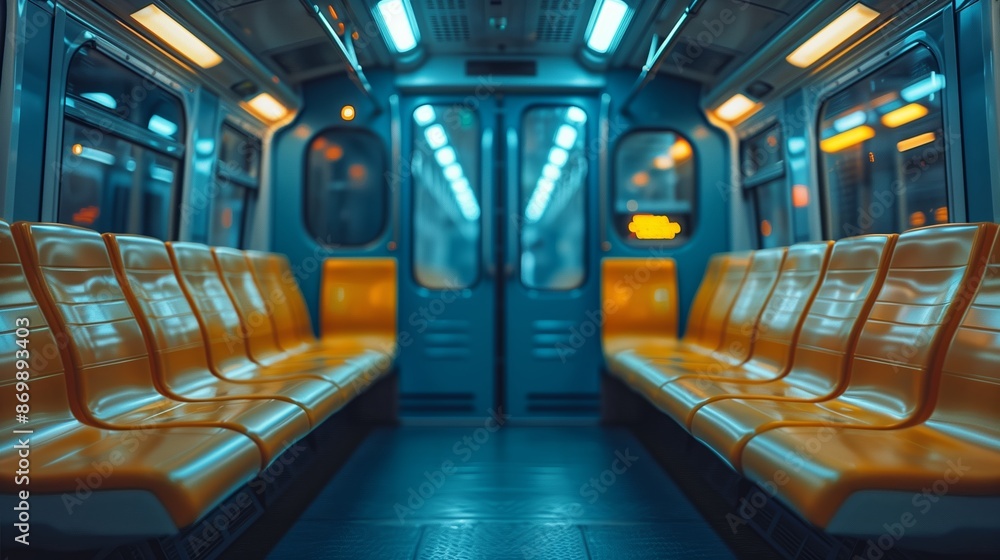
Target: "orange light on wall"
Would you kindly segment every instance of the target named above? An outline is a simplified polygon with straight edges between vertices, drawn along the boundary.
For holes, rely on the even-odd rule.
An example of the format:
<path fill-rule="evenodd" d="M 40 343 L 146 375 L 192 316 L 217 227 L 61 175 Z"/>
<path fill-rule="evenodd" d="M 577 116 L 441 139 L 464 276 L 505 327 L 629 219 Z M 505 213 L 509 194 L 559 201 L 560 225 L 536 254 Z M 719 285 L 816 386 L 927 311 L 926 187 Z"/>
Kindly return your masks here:
<path fill-rule="evenodd" d="M 367 167 L 362 164 L 354 164 L 349 167 L 348 172 L 350 179 L 357 181 L 363 181 L 367 176 Z"/>
<path fill-rule="evenodd" d="M 224 229 L 228 229 L 232 227 L 233 221 L 233 212 L 231 207 L 227 207 L 223 209 L 221 217 L 221 224 Z"/>
<path fill-rule="evenodd" d="M 343 148 L 338 144 L 333 144 L 325 150 L 325 156 L 327 160 L 335 162 L 340 160 L 344 154 Z"/>
<path fill-rule="evenodd" d="M 912 227 L 920 227 L 926 225 L 926 217 L 924 213 L 919 211 L 911 214 L 909 218 L 909 222 Z"/>
<path fill-rule="evenodd" d="M 650 240 L 648 239 L 661 240 L 669 240 L 674 239 L 681 231 L 681 225 L 671 221 L 668 216 L 661 215 L 638 214 L 633 216 L 631 221 L 628 226 L 628 230 L 636 235 L 636 239 Z"/>
<path fill-rule="evenodd" d="M 693 154 L 692 147 L 688 141 L 680 137 L 673 145 L 670 149 L 670 155 L 675 162 L 680 162 L 690 158 Z"/>
<path fill-rule="evenodd" d="M 648 185 L 650 180 L 649 172 L 642 171 L 635 174 L 632 178 L 632 182 L 635 186 L 640 187 L 644 187 Z"/>
<path fill-rule="evenodd" d="M 803 208 L 808 206 L 810 197 L 809 194 L 809 188 L 804 185 L 794 185 L 793 187 L 792 194 L 793 206 L 797 208 Z"/>
<path fill-rule="evenodd" d="M 884 126 L 891 128 L 895 128 L 916 120 L 921 118 L 929 114 L 929 110 L 924 106 L 918 103 L 912 103 L 892 111 L 882 116 L 881 121 Z"/>
<path fill-rule="evenodd" d="M 71 153 L 74 155 L 78 156 L 82 154 L 83 152 L 83 147 L 81 144 L 77 143 L 78 144 L 74 144 L 71 148 Z"/>
<path fill-rule="evenodd" d="M 927 132 L 901 141 L 897 143 L 897 150 L 902 153 L 933 142 L 936 140 L 936 135 L 932 132 Z"/>
<path fill-rule="evenodd" d="M 661 155 L 654 158 L 653 164 L 655 169 L 663 171 L 664 170 L 668 170 L 674 168 L 674 159 L 667 155 Z"/>
<path fill-rule="evenodd" d="M 762 220 L 760 226 L 760 231 L 763 237 L 769 237 L 772 233 L 773 229 L 771 223 L 767 220 Z"/>
<path fill-rule="evenodd" d="M 948 207 L 941 207 L 935 210 L 935 219 L 937 223 L 947 223 L 949 219 Z"/>
<path fill-rule="evenodd" d="M 835 153 L 875 137 L 876 133 L 874 129 L 868 126 L 859 126 L 821 141 L 820 146 L 821 150 L 828 153 Z"/>
<path fill-rule="evenodd" d="M 346 121 L 352 121 L 356 116 L 356 110 L 354 106 L 350 105 L 346 105 L 342 107 L 341 114 L 342 119 Z"/>
<path fill-rule="evenodd" d="M 84 207 L 73 214 L 72 219 L 75 223 L 85 225 L 92 225 L 100 215 L 100 211 L 99 207 L 91 205 L 91 206 Z"/>

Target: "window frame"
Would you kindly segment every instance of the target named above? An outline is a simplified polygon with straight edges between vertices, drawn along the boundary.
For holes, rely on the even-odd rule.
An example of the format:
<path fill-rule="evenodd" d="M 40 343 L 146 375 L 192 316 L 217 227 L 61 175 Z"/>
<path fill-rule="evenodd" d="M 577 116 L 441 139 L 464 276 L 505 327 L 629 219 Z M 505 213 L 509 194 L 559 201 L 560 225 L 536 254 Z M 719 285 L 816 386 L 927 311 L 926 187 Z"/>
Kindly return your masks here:
<path fill-rule="evenodd" d="M 52 204 L 53 220 L 57 220 L 63 192 L 63 156 L 62 149 L 67 120 L 82 126 L 102 130 L 106 134 L 177 160 L 179 177 L 172 189 L 168 207 L 170 213 L 165 241 L 179 239 L 181 213 L 175 210 L 184 199 L 189 157 L 188 142 L 191 131 L 189 116 L 188 96 L 184 92 L 184 88 L 166 72 L 157 71 L 143 60 L 145 54 L 128 51 L 106 39 L 85 23 L 73 18 L 85 31 L 82 40 L 73 43 L 64 51 L 61 72 L 62 81 L 58 88 L 50 93 L 50 99 L 58 103 L 58 111 L 49 112 L 50 123 L 48 130 L 55 131 L 53 143 L 46 142 L 46 153 L 54 150 L 60 164 L 54 167 L 52 197 L 47 199 Z M 156 134 L 118 116 L 85 103 L 69 106 L 66 101 L 71 97 L 67 86 L 71 65 L 84 48 L 96 51 L 128 71 L 153 84 L 178 101 L 181 113 L 179 126 L 183 126 L 183 133 L 177 141 Z"/>
<path fill-rule="evenodd" d="M 342 124 L 336 124 L 320 129 L 306 140 L 302 163 L 302 197 L 300 209 L 303 228 L 311 241 L 324 248 L 336 250 L 365 251 L 378 246 L 388 233 L 392 220 L 392 185 L 389 176 L 392 166 L 391 154 L 387 148 L 382 136 L 367 127 L 346 126 Z M 377 141 L 384 164 L 380 174 L 384 194 L 382 208 L 382 223 L 377 233 L 369 240 L 360 244 L 330 244 L 323 241 L 313 232 L 308 220 L 308 210 L 310 186 L 310 158 L 312 154 L 312 144 L 319 138 L 332 132 L 367 135 Z"/>
<path fill-rule="evenodd" d="M 608 224 L 612 229 L 616 238 L 626 247 L 633 249 L 664 248 L 679 248 L 689 243 L 693 239 L 700 227 L 700 211 L 701 205 L 699 184 L 700 174 L 699 164 L 700 160 L 696 143 L 687 135 L 675 128 L 646 126 L 629 130 L 614 141 L 614 149 L 609 159 L 608 166 L 610 188 L 608 190 Z M 690 221 L 692 225 L 690 233 L 681 239 L 662 240 L 632 240 L 622 235 L 617 223 L 617 213 L 615 209 L 619 187 L 617 179 L 618 171 L 618 155 L 626 141 L 633 136 L 641 133 L 671 133 L 686 141 L 692 147 L 693 185 L 691 202 L 692 208 Z"/>
<path fill-rule="evenodd" d="M 898 62 L 901 58 L 918 49 L 926 49 L 933 58 L 945 80 L 945 87 L 941 89 L 941 114 L 943 135 L 947 138 L 953 137 L 950 115 L 954 96 L 951 92 L 956 81 L 954 68 L 946 64 L 948 57 L 940 45 L 922 37 L 902 41 L 880 51 L 874 52 L 852 70 L 840 73 L 837 78 L 828 82 L 816 100 L 812 136 L 815 172 L 820 205 L 821 233 L 823 240 L 843 239 L 834 234 L 832 227 L 832 208 L 830 190 L 825 180 L 825 169 L 823 152 L 819 148 L 824 108 L 831 98 L 847 90 L 885 68 Z M 948 150 L 946 142 L 943 157 L 945 168 L 945 191 L 950 222 L 961 221 L 965 213 L 963 208 L 960 219 L 956 213 L 964 204 L 964 195 L 961 201 L 957 196 L 958 191 L 957 184 L 964 185 L 964 181 L 956 181 L 954 166 L 962 167 L 961 160 L 955 161 L 956 157 L 961 158 L 960 150 Z"/>
<path fill-rule="evenodd" d="M 784 124 L 780 119 L 772 119 L 765 122 L 762 126 L 755 128 L 753 133 L 739 140 L 739 166 L 742 196 L 751 220 L 750 224 L 755 242 L 755 248 L 759 249 L 764 247 L 764 237 L 761 231 L 762 218 L 758 202 L 760 191 L 780 179 L 784 184 L 785 213 L 788 222 L 786 235 L 789 242 L 776 246 L 789 246 L 795 243 L 794 220 L 794 207 L 792 199 L 788 168 L 789 159 L 786 147 Z M 745 172 L 743 159 L 745 146 L 773 132 L 778 131 L 777 148 L 780 152 L 780 159 L 756 170 L 749 175 Z"/>
<path fill-rule="evenodd" d="M 208 224 L 206 230 L 206 235 L 210 243 L 215 215 L 215 205 L 221 192 L 221 184 L 234 186 L 243 189 L 242 204 L 242 220 L 239 226 L 239 231 L 237 248 L 244 249 L 250 230 L 251 215 L 256 206 L 261 187 L 264 155 L 263 139 L 257 132 L 251 131 L 234 119 L 227 116 L 221 119 L 218 127 L 217 140 L 220 150 L 223 143 L 223 132 L 228 127 L 240 135 L 257 141 L 259 146 L 257 166 L 257 178 L 238 173 L 234 173 L 224 169 L 222 157 L 214 157 L 212 179 L 214 185 L 207 215 Z"/>

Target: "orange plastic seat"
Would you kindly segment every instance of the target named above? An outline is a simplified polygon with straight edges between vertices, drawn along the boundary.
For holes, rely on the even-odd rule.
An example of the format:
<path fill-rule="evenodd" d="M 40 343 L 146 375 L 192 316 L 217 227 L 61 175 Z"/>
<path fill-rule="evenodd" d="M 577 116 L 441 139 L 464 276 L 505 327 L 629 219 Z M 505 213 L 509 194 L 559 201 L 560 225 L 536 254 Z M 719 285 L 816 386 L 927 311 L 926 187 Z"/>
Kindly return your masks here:
<path fill-rule="evenodd" d="M 164 243 L 159 240 L 143 236 L 104 234 L 114 265 L 124 292 L 137 316 L 150 344 L 155 373 L 165 393 L 172 398 L 179 400 L 209 401 L 247 398 L 283 400 L 298 405 L 306 411 L 315 427 L 342 406 L 344 399 L 336 385 L 317 379 L 303 379 L 236 383 L 216 376 L 209 369 L 206 349 L 201 328 L 176 276 Z"/>
<path fill-rule="evenodd" d="M 688 330 L 683 339 L 676 339 L 668 334 L 659 337 L 645 336 L 626 348 L 605 348 L 605 359 L 609 372 L 623 380 L 632 389 L 648 395 L 655 394 L 662 383 L 656 371 L 649 368 L 633 367 L 633 364 L 642 364 L 653 358 L 665 359 L 678 354 L 688 354 L 696 352 L 707 355 L 717 348 L 721 342 L 725 320 L 744 280 L 752 257 L 750 252 L 715 255 L 710 261 L 706 276 L 698 290 L 689 315 Z M 705 308 L 699 309 L 702 304 Z"/>
<path fill-rule="evenodd" d="M 982 271 L 998 227 L 991 224 L 933 226 L 910 231 L 900 235 L 891 259 L 888 273 L 861 333 L 851 363 L 848 383 L 843 393 L 834 399 L 818 402 L 781 401 L 757 399 L 725 399 L 700 407 L 691 423 L 691 433 L 738 469 L 744 445 L 757 434 L 786 426 L 854 426 L 876 429 L 898 428 L 921 421 L 920 415 L 932 402 L 943 353 L 942 343 L 953 332 L 970 297 L 972 279 Z"/>
<path fill-rule="evenodd" d="M 246 251 L 245 255 L 250 265 L 254 276 L 265 300 L 273 303 L 270 309 L 275 336 L 281 350 L 290 354 L 311 351 L 316 342 L 312 334 L 311 321 L 307 311 L 304 317 L 299 317 L 297 311 L 299 304 L 292 301 L 297 297 L 301 299 L 301 292 L 284 256 L 260 251 Z M 306 309 L 303 299 L 301 309 Z M 284 273 L 286 269 L 289 273 L 286 277 Z"/>
<path fill-rule="evenodd" d="M 284 361 L 272 366 L 261 366 L 250 359 L 246 342 L 248 335 L 235 306 L 224 285 L 209 246 L 193 243 L 168 242 L 167 247 L 182 287 L 203 329 L 207 343 L 210 367 L 215 374 L 230 381 L 266 381 L 310 378 L 328 381 L 347 391 L 342 393 L 347 400 L 359 391 L 351 388 L 353 381 L 370 376 L 367 372 L 380 370 L 382 365 L 376 352 L 362 353 L 351 359 L 320 365 L 314 363 L 286 366 Z"/>
<path fill-rule="evenodd" d="M 48 528 L 61 534 L 93 537 L 131 535 L 147 537 L 171 533 L 195 522 L 256 475 L 261 465 L 261 454 L 253 440 L 235 431 L 212 427 L 153 429 L 119 431 L 83 424 L 73 412 L 59 344 L 29 288 L 8 224 L 0 221 L 0 315 L 4 316 L 0 338 L 0 401 L 11 404 L 11 410 L 0 419 L 0 443 L 7 452 L 0 454 L 0 468 L 10 476 L 0 477 L 0 494 L 7 496 L 29 489 L 32 511 L 49 511 L 44 523 L 32 524 L 32 537 Z M 27 424 L 16 423 L 13 407 L 19 392 L 16 361 L 19 357 L 16 332 L 19 318 L 26 319 L 30 402 Z M 23 438 L 30 438 L 30 486 L 19 486 L 14 479 L 19 457 L 14 446 Z M 66 497 L 75 498 L 79 483 L 96 474 L 100 476 L 100 485 L 88 497 L 68 510 Z M 18 429 L 32 429 L 32 434 L 13 434 Z"/>
<path fill-rule="evenodd" d="M 829 264 L 793 342 L 786 347 L 780 336 L 785 330 L 779 326 L 760 336 L 752 360 L 746 365 L 755 364 L 767 371 L 769 362 L 775 364 L 784 359 L 779 353 L 761 363 L 762 352 L 770 354 L 766 349 L 792 351 L 791 358 L 780 363 L 791 366 L 786 375 L 760 383 L 752 372 L 745 375 L 748 379 L 727 381 L 717 378 L 680 378 L 663 386 L 659 406 L 663 409 L 676 411 L 675 419 L 690 427 L 696 411 L 706 404 L 728 398 L 816 401 L 832 398 L 844 387 L 848 357 L 853 352 L 861 327 L 868 315 L 884 279 L 897 234 L 866 236 L 844 239 L 833 245 Z"/>
<path fill-rule="evenodd" d="M 329 351 L 341 352 L 362 349 L 380 352 L 391 362 L 397 352 L 397 266 L 395 258 L 327 258 L 323 264 L 323 275 L 320 299 L 321 338 L 319 342 L 320 347 Z"/>
<path fill-rule="evenodd" d="M 807 309 L 812 303 L 821 279 L 825 277 L 832 241 L 796 244 L 788 249 L 775 286 L 761 314 L 751 339 L 752 351 L 750 360 L 738 366 L 718 371 L 699 368 L 662 368 L 673 376 L 653 398 L 654 404 L 686 427 L 701 401 L 702 388 L 711 387 L 714 381 L 732 380 L 747 383 L 762 383 L 779 379 L 789 372 L 792 356 Z"/>
<path fill-rule="evenodd" d="M 144 429 L 150 427 L 224 427 L 247 434 L 260 446 L 264 468 L 282 452 L 308 433 L 311 427 L 306 413 L 295 404 L 274 400 L 180 402 L 159 393 L 145 338 L 115 276 L 104 240 L 98 232 L 65 225 L 17 223 L 12 227 L 28 280 L 40 297 L 40 302 L 48 314 L 54 333 L 67 337 L 67 344 L 62 349 L 64 362 L 72 364 L 67 376 L 75 403 L 74 412 L 91 425 L 111 429 Z"/>
<path fill-rule="evenodd" d="M 602 329 L 602 346 L 605 354 L 609 355 L 648 343 L 654 344 L 660 340 L 677 340 L 678 291 L 677 287 L 676 264 L 673 259 L 617 258 L 604 258 L 601 263 L 603 324 Z"/>
<path fill-rule="evenodd" d="M 743 454 L 743 469 L 748 477 L 762 484 L 773 481 L 776 474 L 787 475 L 777 497 L 810 522 L 833 533 L 870 536 L 883 534 L 887 522 L 895 523 L 908 511 L 920 521 L 905 528 L 908 535 L 962 537 L 946 541 L 958 551 L 971 544 L 983 544 L 984 532 L 993 553 L 1000 544 L 996 529 L 1000 524 L 1000 356 L 1000 244 L 996 242 L 980 286 L 949 345 L 938 382 L 936 403 L 928 419 L 918 425 L 888 431 L 857 429 L 824 430 L 813 427 L 789 427 L 767 431 L 751 439 Z M 947 251 L 948 247 L 927 245 L 925 251 Z M 816 442 L 818 453 L 798 451 L 816 449 L 810 442 Z"/>
<path fill-rule="evenodd" d="M 756 325 L 777 281 L 787 248 L 774 248 L 754 252 L 745 280 L 740 287 L 723 329 L 720 344 L 714 351 L 708 353 L 701 347 L 672 353 L 669 357 L 650 357 L 639 351 L 615 355 L 616 367 L 631 369 L 640 392 L 649 395 L 657 395 L 660 388 L 666 383 L 683 375 L 719 373 L 734 366 L 740 365 L 749 358 L 755 335 Z"/>

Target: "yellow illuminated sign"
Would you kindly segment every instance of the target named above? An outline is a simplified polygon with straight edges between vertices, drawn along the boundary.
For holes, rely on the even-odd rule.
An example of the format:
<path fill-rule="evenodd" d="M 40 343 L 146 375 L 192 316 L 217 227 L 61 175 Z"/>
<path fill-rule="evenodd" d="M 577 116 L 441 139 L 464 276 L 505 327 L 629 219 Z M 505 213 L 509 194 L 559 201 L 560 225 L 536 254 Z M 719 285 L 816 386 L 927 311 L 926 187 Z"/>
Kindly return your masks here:
<path fill-rule="evenodd" d="M 669 240 L 674 239 L 681 231 L 681 225 L 671 221 L 668 216 L 641 214 L 633 215 L 632 221 L 629 223 L 628 230 L 636 235 L 637 239 L 656 239 Z"/>

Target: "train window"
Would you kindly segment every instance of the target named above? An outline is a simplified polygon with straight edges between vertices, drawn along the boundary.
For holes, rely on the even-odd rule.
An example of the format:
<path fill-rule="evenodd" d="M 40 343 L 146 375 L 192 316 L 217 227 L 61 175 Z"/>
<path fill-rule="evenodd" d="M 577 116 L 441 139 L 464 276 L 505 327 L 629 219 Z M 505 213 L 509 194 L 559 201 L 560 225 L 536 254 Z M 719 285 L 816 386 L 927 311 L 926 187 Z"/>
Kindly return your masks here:
<path fill-rule="evenodd" d="M 521 206 L 524 210 L 521 229 L 521 280 L 525 287 L 550 290 L 566 290 L 581 286 L 585 278 L 585 244 L 586 226 L 585 195 L 588 170 L 585 131 L 586 115 L 582 109 L 570 106 L 535 107 L 525 113 L 522 124 L 521 162 Z"/>
<path fill-rule="evenodd" d="M 307 183 L 305 201 L 306 225 L 312 236 L 323 245 L 358 246 L 373 242 L 385 229 L 387 209 L 386 155 L 381 140 L 372 133 L 355 129 L 333 129 L 320 134 L 311 143 L 307 159 Z"/>
<path fill-rule="evenodd" d="M 790 216 L 790 201 L 785 173 L 784 161 L 783 140 L 780 125 L 775 125 L 745 141 L 741 147 L 741 170 L 743 178 L 744 194 L 753 214 L 758 248 L 764 248 L 786 246 L 793 243 Z"/>
<path fill-rule="evenodd" d="M 675 131 L 643 131 L 631 133 L 620 141 L 615 156 L 615 174 L 613 204 L 613 220 L 619 235 L 632 245 L 661 244 L 666 241 L 682 242 L 689 238 L 695 225 L 695 202 L 696 184 L 694 155 L 691 143 Z"/>
<path fill-rule="evenodd" d="M 438 289 L 464 288 L 473 285 L 479 278 L 481 227 L 480 147 L 481 127 L 478 114 L 468 107 L 460 105 L 422 105 L 414 111 L 414 138 L 411 165 L 414 193 L 414 275 L 418 283 L 427 288 Z"/>
<path fill-rule="evenodd" d="M 212 203 L 208 242 L 213 245 L 220 245 L 239 248 L 242 244 L 246 216 L 250 215 L 256 200 L 261 153 L 261 144 L 259 139 L 240 131 L 228 124 L 222 126 L 221 140 L 216 175 L 216 188 Z"/>
<path fill-rule="evenodd" d="M 827 209 L 827 232 L 831 239 L 870 233 L 890 233 L 928 224 L 949 222 L 949 215 L 942 98 L 945 79 L 935 58 L 928 48 L 918 47 L 907 52 L 860 81 L 831 97 L 822 107 L 819 131 L 823 182 Z"/>
<path fill-rule="evenodd" d="M 102 231 L 138 233 L 164 239 L 171 236 L 173 209 L 180 183 L 184 132 L 183 106 L 180 100 L 158 85 L 118 63 L 99 51 L 84 47 L 76 53 L 70 63 L 67 80 L 66 117 L 64 122 L 58 218 L 61 222 L 79 225 Z"/>

